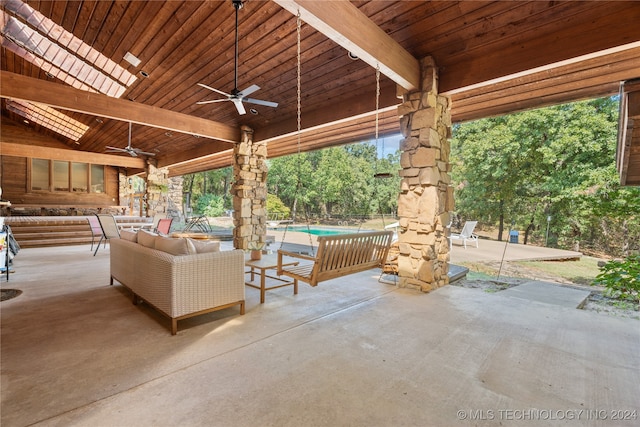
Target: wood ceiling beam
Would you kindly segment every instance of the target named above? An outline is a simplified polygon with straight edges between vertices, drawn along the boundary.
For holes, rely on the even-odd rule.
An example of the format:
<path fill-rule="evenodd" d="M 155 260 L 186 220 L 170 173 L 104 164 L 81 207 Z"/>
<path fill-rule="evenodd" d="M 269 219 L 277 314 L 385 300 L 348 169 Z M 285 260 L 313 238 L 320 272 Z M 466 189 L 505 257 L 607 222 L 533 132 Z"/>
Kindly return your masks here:
<path fill-rule="evenodd" d="M 452 96 L 452 120 L 457 123 L 486 117 L 512 113 L 524 110 L 591 98 L 614 95 L 618 92 L 619 82 L 637 77 L 640 69 L 640 43 L 634 43 L 616 49 L 612 49 L 576 59 L 561 62 L 526 72 L 503 77 L 487 84 L 475 85 L 459 90 L 448 91 L 442 94 Z"/>
<path fill-rule="evenodd" d="M 128 156 L 119 156 L 81 151 L 40 146 L 16 143 L 4 142 L 3 140 L 1 152 L 2 156 L 10 156 L 56 160 L 106 165 L 128 168 L 144 169 L 146 165 L 142 158 L 136 158 Z"/>
<path fill-rule="evenodd" d="M 333 126 L 337 122 L 343 120 L 350 120 L 360 116 L 368 116 L 372 117 L 371 124 L 371 130 L 374 131 L 375 123 L 373 119 L 375 112 L 375 99 L 366 99 L 359 97 L 350 102 L 310 111 L 303 110 L 301 120 L 301 124 L 305 132 L 312 128 L 315 129 L 328 126 Z M 256 141 L 272 140 L 297 131 L 297 118 L 293 118 L 272 124 L 255 130 L 254 139 Z M 387 85 L 380 88 L 379 108 L 380 112 L 393 108 L 394 109 L 401 103 L 396 96 L 396 85 Z"/>
<path fill-rule="evenodd" d="M 375 120 L 369 116 L 337 123 L 324 127 L 319 127 L 310 131 L 303 131 L 300 136 L 300 147 L 302 151 L 311 151 L 328 147 L 373 139 L 375 135 L 374 127 L 369 125 Z M 179 164 L 169 168 L 169 176 L 174 176 L 226 167 L 232 165 L 233 158 L 231 151 L 217 153 Z M 293 133 L 276 138 L 267 142 L 268 157 L 273 158 L 297 153 L 297 134 Z M 399 133 L 399 122 L 396 109 L 393 108 L 380 112 L 379 123 L 380 138 Z M 363 128 L 363 124 L 368 125 Z"/>
<path fill-rule="evenodd" d="M 620 94 L 620 114 L 618 126 L 618 138 L 616 154 L 616 164 L 619 175 L 621 185 L 640 185 L 640 80 L 634 79 L 624 83 L 621 87 Z"/>
<path fill-rule="evenodd" d="M 192 161 L 199 161 L 206 157 L 231 150 L 234 146 L 227 143 L 215 141 L 204 141 L 202 145 L 197 148 L 191 150 L 187 150 L 168 157 L 159 157 L 157 163 L 157 167 L 162 168 L 170 168 L 173 166 Z M 229 155 L 229 162 L 231 162 L 231 155 Z"/>
<path fill-rule="evenodd" d="M 321 1 L 307 0 L 272 0 L 295 16 L 299 13 L 301 20 L 308 24 L 374 68 L 380 66 L 380 72 L 407 90 L 413 90 L 420 87 L 420 69 L 418 60 L 414 57 L 380 28 L 348 0 Z"/>
<path fill-rule="evenodd" d="M 47 105 L 56 108 L 102 117 L 135 123 L 147 126 L 229 142 L 240 142 L 240 130 L 224 124 L 156 107 L 76 89 L 68 86 L 4 71 L 0 71 L 0 98 L 14 98 Z"/>

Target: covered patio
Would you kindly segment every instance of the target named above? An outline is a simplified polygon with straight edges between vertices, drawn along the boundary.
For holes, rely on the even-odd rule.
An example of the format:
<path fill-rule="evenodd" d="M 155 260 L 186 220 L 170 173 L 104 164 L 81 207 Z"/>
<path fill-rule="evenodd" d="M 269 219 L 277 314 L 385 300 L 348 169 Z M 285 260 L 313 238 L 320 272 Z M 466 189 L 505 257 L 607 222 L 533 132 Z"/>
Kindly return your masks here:
<path fill-rule="evenodd" d="M 241 317 L 233 308 L 181 321 L 179 334 L 171 337 L 166 320 L 146 305 L 133 306 L 126 290 L 121 285 L 109 286 L 109 249 L 93 257 L 86 245 L 51 248 L 28 248 L 19 253 L 19 267 L 8 285 L 24 292 L 19 297 L 2 303 L 2 426 L 49 425 L 82 426 L 173 426 L 177 425 L 272 426 L 418 425 L 423 426 L 512 425 L 527 419 L 527 425 L 606 426 L 617 411 L 639 411 L 640 337 L 636 320 L 611 317 L 559 304 L 447 285 L 426 295 L 377 282 L 377 269 L 325 282 L 314 289 L 303 284 L 295 297 L 290 287 L 268 291 L 265 304 L 259 304 L 259 291 L 247 287 L 247 313 Z"/>
<path fill-rule="evenodd" d="M 397 214 L 400 224 L 399 285 L 427 292 L 445 285 L 447 272 L 446 226 L 454 207 L 449 140 L 453 123 L 593 97 L 623 94 L 624 106 L 620 128 L 619 168 L 622 185 L 635 183 L 638 92 L 632 81 L 639 77 L 640 31 L 637 25 L 640 9 L 634 2 L 482 2 L 342 1 L 322 2 L 302 0 L 246 1 L 83 2 L 79 3 L 10 1 L 1 3 L 2 64 L 0 94 L 2 101 L 2 185 L 5 197 L 17 207 L 89 207 L 98 209 L 124 207 L 123 194 L 136 195 L 130 176 L 145 175 L 147 208 L 168 212 L 170 177 L 233 165 L 234 246 L 241 249 L 265 242 L 268 158 L 397 134 L 402 134 Z M 43 124 L 48 113 L 76 126 L 81 132 L 70 135 Z M 182 184 L 176 186 L 174 203 L 182 208 Z M 30 105 L 42 105 L 33 114 Z"/>
<path fill-rule="evenodd" d="M 288 287 L 270 291 L 261 305 L 258 291 L 247 288 L 246 315 L 224 310 L 182 321 L 178 335 L 170 336 L 164 318 L 146 305 L 134 307 L 123 286 L 109 286 L 109 252 L 100 250 L 94 258 L 85 246 L 23 249 L 16 260 L 20 267 L 7 285 L 21 290 L 23 295 L 2 303 L 2 425 L 152 426 L 197 425 L 249 426 L 420 425 L 510 425 L 526 419 L 528 425 L 600 425 L 617 417 L 639 417 L 640 339 L 636 320 L 605 317 L 564 305 L 444 285 L 448 260 L 444 227 L 453 208 L 448 142 L 452 123 L 621 92 L 627 101 L 621 125 L 619 169 L 622 185 L 638 184 L 638 87 L 631 82 L 640 76 L 640 6 L 634 2 L 389 2 L 280 0 L 246 2 L 240 18 L 240 82 L 234 58 L 234 2 L 207 1 L 123 2 L 2 2 L 1 181 L 5 196 L 17 205 L 58 204 L 62 191 L 28 185 L 33 160 L 104 166 L 102 190 L 67 191 L 65 203 L 117 207 L 127 178 L 137 174 L 168 177 L 229 166 L 254 161 L 373 138 L 377 135 L 403 134 L 402 208 L 404 253 L 435 263 L 420 272 L 438 271 L 438 283 L 422 287 L 429 295 L 380 283 L 375 270 L 328 281 L 313 289 L 302 285 L 296 297 Z M 32 33 L 51 40 L 44 18 L 66 30 L 63 41 L 77 36 L 79 49 L 61 48 L 72 57 L 86 46 L 105 56 L 103 62 L 131 77 L 114 94 L 81 82 L 71 87 L 68 74 L 35 55 L 46 50 L 31 44 Z M 89 129 L 75 141 L 21 114 L 23 102 L 58 110 Z M 216 97 L 201 84 L 226 91 L 262 86 L 256 97 L 280 104 L 243 115 L 230 103 L 196 104 Z M 233 194 L 258 188 L 237 203 L 266 199 L 266 169 L 259 178 Z M 247 203 L 246 215 L 234 219 L 264 223 L 265 210 Z M 148 157 L 130 157 L 125 147 L 148 153 Z M 251 229 L 242 242 L 265 233 Z M 302 103 L 302 125 L 298 119 L 297 101 Z M 302 88 L 295 84 L 301 68 Z M 115 146 L 121 154 L 105 154 Z"/>

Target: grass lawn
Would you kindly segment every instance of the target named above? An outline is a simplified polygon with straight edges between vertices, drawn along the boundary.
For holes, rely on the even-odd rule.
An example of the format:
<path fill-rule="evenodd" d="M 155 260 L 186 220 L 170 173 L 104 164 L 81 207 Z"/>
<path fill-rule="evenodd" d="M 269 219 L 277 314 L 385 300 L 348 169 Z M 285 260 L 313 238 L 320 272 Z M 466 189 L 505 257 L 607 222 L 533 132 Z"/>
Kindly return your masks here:
<path fill-rule="evenodd" d="M 578 261 L 523 261 L 505 262 L 502 268 L 500 277 L 505 278 L 509 277 L 514 278 L 519 277 L 540 280 L 554 280 L 582 285 L 590 285 L 600 271 L 599 267 L 597 266 L 598 258 L 583 256 Z M 470 269 L 467 278 L 471 280 L 496 280 L 500 266 L 499 263 L 471 262 L 464 262 L 459 264 Z"/>
<path fill-rule="evenodd" d="M 514 263 L 532 270 L 538 270 L 556 276 L 563 278 L 577 284 L 590 285 L 600 271 L 599 267 L 597 266 L 598 258 L 583 256 L 578 261 L 520 261 Z"/>

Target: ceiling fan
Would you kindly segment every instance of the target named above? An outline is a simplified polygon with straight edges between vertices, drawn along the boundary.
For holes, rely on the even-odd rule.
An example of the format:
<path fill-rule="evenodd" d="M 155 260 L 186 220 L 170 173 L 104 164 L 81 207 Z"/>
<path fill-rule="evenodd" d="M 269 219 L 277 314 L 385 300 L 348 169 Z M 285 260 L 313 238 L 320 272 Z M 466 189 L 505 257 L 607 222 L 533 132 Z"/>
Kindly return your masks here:
<path fill-rule="evenodd" d="M 105 146 L 108 150 L 107 153 L 118 153 L 122 152 L 127 153 L 133 157 L 138 157 L 138 155 L 155 156 L 155 153 L 145 152 L 140 149 L 131 147 L 131 136 L 132 124 L 133 123 L 129 122 L 129 126 L 128 143 L 127 147 L 123 148 L 114 147 L 110 146 Z"/>
<path fill-rule="evenodd" d="M 238 73 L 238 12 L 243 6 L 243 0 L 233 0 L 232 2 L 235 9 L 235 52 L 234 65 L 235 71 L 234 88 L 229 94 L 201 83 L 197 84 L 202 87 L 222 95 L 226 96 L 226 99 L 216 99 L 214 100 L 195 102 L 200 105 L 228 101 L 233 102 L 239 114 L 242 115 L 247 114 L 243 104 L 244 102 L 271 107 L 277 107 L 278 103 L 256 99 L 246 97 L 260 89 L 258 85 L 252 85 L 241 91 L 237 89 Z"/>

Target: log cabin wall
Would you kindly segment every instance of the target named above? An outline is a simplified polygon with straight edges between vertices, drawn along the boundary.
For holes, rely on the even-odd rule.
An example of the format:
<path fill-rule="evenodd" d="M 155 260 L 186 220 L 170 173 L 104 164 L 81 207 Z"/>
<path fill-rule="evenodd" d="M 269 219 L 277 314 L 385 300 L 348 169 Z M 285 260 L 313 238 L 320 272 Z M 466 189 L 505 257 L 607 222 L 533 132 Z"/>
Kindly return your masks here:
<path fill-rule="evenodd" d="M 67 206 L 74 209 L 74 214 L 94 213 L 97 207 L 102 207 L 118 205 L 118 169 L 110 166 L 105 166 L 105 174 L 104 179 L 105 189 L 104 193 L 93 193 L 62 191 L 31 191 L 28 186 L 29 164 L 30 158 L 8 156 L 0 156 L 0 184 L 3 190 L 1 199 L 11 201 L 14 210 L 21 205 L 28 205 L 33 207 L 25 208 L 24 213 L 37 215 L 41 213 L 40 205 L 44 207 L 49 206 Z M 59 208 L 51 208 L 47 213 L 52 215 L 59 214 L 69 214 L 70 209 Z"/>
<path fill-rule="evenodd" d="M 70 140 L 66 143 L 61 140 L 39 133 L 3 115 L 0 124 L 0 185 L 2 189 L 2 200 L 8 200 L 13 206 L 9 209 L 3 208 L 0 214 L 5 215 L 71 215 L 94 214 L 99 208 L 104 212 L 122 214 L 122 209 L 104 209 L 107 207 L 119 205 L 119 166 L 107 165 L 100 161 L 104 155 L 68 150 L 74 143 Z M 104 165 L 104 187 L 102 192 L 31 190 L 30 180 L 31 158 L 50 159 L 98 165 Z M 19 145 L 26 147 L 23 155 L 11 153 L 11 147 Z M 62 157 L 54 155 L 65 148 L 64 152 L 73 153 Z M 91 183 L 86 182 L 88 189 Z"/>

